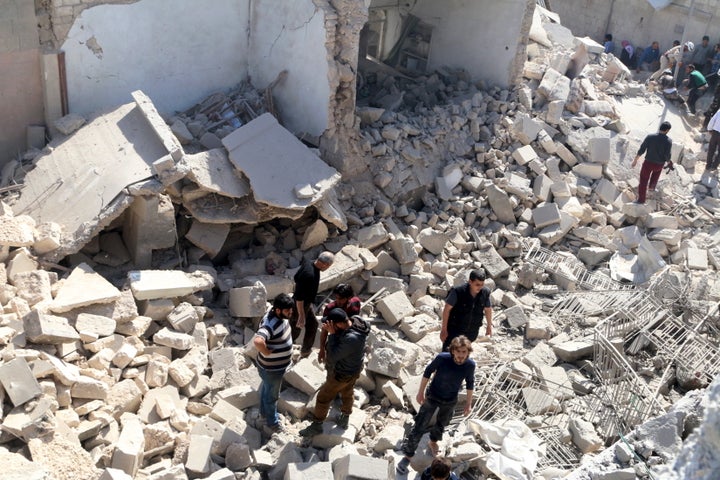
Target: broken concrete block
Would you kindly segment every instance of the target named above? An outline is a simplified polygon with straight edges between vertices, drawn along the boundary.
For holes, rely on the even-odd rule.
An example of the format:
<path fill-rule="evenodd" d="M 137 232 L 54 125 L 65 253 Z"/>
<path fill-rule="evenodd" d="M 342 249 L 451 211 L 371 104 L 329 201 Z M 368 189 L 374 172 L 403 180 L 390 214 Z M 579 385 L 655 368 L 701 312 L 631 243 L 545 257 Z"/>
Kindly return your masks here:
<path fill-rule="evenodd" d="M 525 325 L 529 320 L 523 309 L 521 305 L 516 305 L 507 309 L 503 312 L 509 325 L 513 328 L 518 328 Z"/>
<path fill-rule="evenodd" d="M 187 459 L 185 462 L 185 467 L 191 472 L 199 474 L 203 473 L 207 473 L 210 471 L 211 461 L 210 456 L 213 439 L 212 437 L 204 435 L 190 434 L 189 437 L 190 442 Z"/>
<path fill-rule="evenodd" d="M 585 178 L 595 180 L 603 178 L 603 165 L 594 163 L 584 162 L 573 166 L 572 170 L 575 175 Z"/>
<path fill-rule="evenodd" d="M 365 265 L 363 259 L 363 253 L 369 250 L 352 245 L 345 245 L 339 252 L 335 254 L 335 260 L 331 266 L 326 271 L 322 272 L 320 277 L 319 291 L 328 290 L 339 284 L 347 281 L 365 269 Z"/>
<path fill-rule="evenodd" d="M 78 114 L 71 113 L 57 119 L 53 123 L 54 127 L 64 135 L 69 135 L 76 131 L 85 124 L 86 121 L 85 118 Z"/>
<path fill-rule="evenodd" d="M 531 317 L 526 321 L 525 336 L 528 340 L 537 339 L 550 339 L 555 334 L 555 328 L 551 319 L 544 317 Z M 515 306 L 510 308 L 516 308 Z"/>
<path fill-rule="evenodd" d="M 406 316 L 400 325 L 400 329 L 408 338 L 411 342 L 416 343 L 421 339 L 429 332 L 437 329 L 440 325 L 438 321 L 426 313 L 420 313 L 419 315 L 413 316 Z"/>
<path fill-rule="evenodd" d="M 404 408 L 403 393 L 402 389 L 393 383 L 391 382 L 387 382 L 382 386 L 382 391 L 389 400 L 392 405 L 398 408 Z M 393 446 L 388 448 L 394 448 L 394 444 Z M 402 432 L 401 437 L 402 439 Z"/>
<path fill-rule="evenodd" d="M 131 94 L 136 104 L 166 150 L 176 162 L 180 160 L 183 154 L 182 147 L 168 125 L 167 125 L 158 112 L 150 98 L 140 90 L 135 90 Z"/>
<path fill-rule="evenodd" d="M 312 480 L 329 479 L 333 478 L 333 474 L 332 465 L 328 462 L 311 462 L 307 463 L 291 463 L 287 465 L 287 469 L 283 478 L 285 480 Z"/>
<path fill-rule="evenodd" d="M 673 229 L 678 229 L 678 220 L 676 216 L 666 214 L 662 212 L 651 212 L 644 218 L 645 226 L 650 229 L 662 228 Z"/>
<path fill-rule="evenodd" d="M 116 326 L 116 321 L 105 316 L 86 313 L 80 313 L 77 317 L 75 325 L 75 329 L 80 333 L 87 332 L 94 333 L 99 337 L 103 337 L 111 335 L 114 333 Z"/>
<path fill-rule="evenodd" d="M 415 310 L 407 296 L 403 291 L 397 291 L 380 299 L 376 305 L 378 311 L 389 325 L 393 326 L 399 322 L 405 317 L 413 314 Z"/>
<path fill-rule="evenodd" d="M 357 232 L 357 240 L 360 247 L 369 249 L 371 250 L 387 242 L 391 238 L 385 227 L 382 223 L 377 223 L 361 229 Z"/>
<path fill-rule="evenodd" d="M 611 156 L 611 139 L 608 137 L 593 137 L 588 140 L 588 157 L 591 162 L 604 165 L 610 162 L 609 161 Z"/>
<path fill-rule="evenodd" d="M 314 394 L 324 382 L 326 378 L 326 372 L 320 368 L 308 357 L 300 360 L 285 373 L 284 380 L 298 390 L 310 396 Z"/>
<path fill-rule="evenodd" d="M 128 272 L 128 277 L 134 297 L 138 300 L 143 300 L 178 297 L 191 294 L 195 292 L 212 288 L 214 284 L 214 279 L 210 273 L 200 270 L 191 273 L 169 270 L 137 270 Z"/>
<path fill-rule="evenodd" d="M 513 151 L 512 156 L 519 165 L 525 165 L 535 159 L 539 157 L 531 145 L 526 145 Z"/>
<path fill-rule="evenodd" d="M 25 359 L 20 356 L 0 366 L 0 383 L 9 397 L 14 406 L 19 406 L 36 397 L 41 394 L 41 389 Z"/>
<path fill-rule="evenodd" d="M 533 222 L 537 228 L 543 228 L 549 225 L 560 224 L 560 211 L 556 203 L 547 203 L 546 204 L 538 207 L 532 210 Z"/>
<path fill-rule="evenodd" d="M 686 262 L 689 269 L 694 270 L 707 270 L 709 266 L 708 253 L 706 249 L 697 248 L 689 247 L 687 250 Z"/>
<path fill-rule="evenodd" d="M 605 263 L 612 255 L 612 251 L 602 247 L 582 247 L 578 252 L 577 258 L 585 264 L 586 266 L 591 267 Z"/>
<path fill-rule="evenodd" d="M 80 338 L 77 332 L 69 323 L 65 318 L 42 313 L 34 309 L 23 318 L 23 322 L 26 338 L 33 343 L 42 344 L 59 344 L 72 342 Z"/>
<path fill-rule="evenodd" d="M 186 302 L 181 302 L 168 314 L 167 319 L 168 323 L 177 331 L 185 333 L 191 333 L 200 319 L 196 310 L 192 305 Z"/>
<path fill-rule="evenodd" d="M 229 293 L 228 307 L 231 315 L 235 317 L 259 317 L 265 314 L 267 307 L 267 292 L 264 286 L 257 281 L 254 286 L 235 288 L 231 289 Z"/>
<path fill-rule="evenodd" d="M 532 415 L 541 415 L 541 414 L 558 412 L 560 408 L 560 404 L 553 396 L 542 390 L 530 387 L 526 387 L 521 389 L 527 412 Z"/>
<path fill-rule="evenodd" d="M 71 396 L 74 398 L 91 399 L 98 399 L 102 400 L 106 399 L 109 389 L 108 385 L 104 382 L 87 376 L 81 375 L 78 379 L 72 386 L 71 391 Z"/>
<path fill-rule="evenodd" d="M 304 251 L 322 244 L 327 241 L 329 232 L 327 225 L 323 220 L 317 219 L 314 223 L 307 227 L 303 235 L 303 236 L 300 248 Z"/>
<path fill-rule="evenodd" d="M 539 374 L 540 378 L 540 382 L 544 389 L 558 400 L 561 401 L 571 398 L 575 396 L 571 383 L 565 370 L 561 367 L 553 367 L 545 366 L 540 368 Z"/>
<path fill-rule="evenodd" d="M 538 371 L 543 366 L 553 366 L 557 361 L 557 357 L 552 348 L 544 342 L 540 342 L 529 352 L 521 360 L 536 371 Z"/>
<path fill-rule="evenodd" d="M 664 242 L 667 246 L 671 247 L 678 246 L 682 239 L 682 232 L 681 230 L 666 228 L 661 228 L 651 231 L 648 235 L 648 239 L 654 241 L 660 241 Z"/>
<path fill-rule="evenodd" d="M 578 161 L 576 156 L 562 143 L 558 142 L 556 146 L 557 146 L 557 154 L 563 162 L 564 162 L 571 168 L 577 165 Z"/>
<path fill-rule="evenodd" d="M 28 305 L 32 306 L 42 302 L 48 302 L 52 300 L 51 282 L 49 272 L 42 270 L 35 270 L 35 271 L 16 273 L 12 280 L 13 285 L 17 288 L 17 296 L 27 301 Z"/>
<path fill-rule="evenodd" d="M 440 255 L 443 251 L 448 239 L 447 235 L 432 228 L 428 227 L 420 231 L 416 239 L 421 246 L 434 255 Z"/>
<path fill-rule="evenodd" d="M 405 283 L 402 279 L 393 277 L 373 276 L 368 279 L 367 289 L 368 293 L 373 294 L 378 292 L 383 289 L 390 293 L 400 291 L 404 291 L 405 287 Z"/>
<path fill-rule="evenodd" d="M 83 263 L 79 265 L 73 270 L 68 278 L 63 282 L 50 307 L 51 311 L 58 313 L 66 312 L 76 308 L 99 303 L 109 303 L 120 298 L 120 291 L 109 282 L 87 265 Z"/>
<path fill-rule="evenodd" d="M 583 453 L 590 453 L 598 450 L 603 447 L 603 441 L 596 432 L 593 425 L 591 423 L 579 418 L 571 418 L 569 426 L 572 434 L 572 439 L 575 446 Z"/>
<path fill-rule="evenodd" d="M 112 467 L 123 471 L 134 478 L 134 477 L 143 461 L 145 441 L 142 425 L 138 418 L 128 417 L 123 422 L 123 427 L 118 440 L 113 451 L 111 463 Z"/>
<path fill-rule="evenodd" d="M 153 338 L 154 343 L 180 350 L 188 350 L 194 346 L 195 342 L 194 338 L 190 335 L 180 332 L 173 331 L 165 327 L 156 333 Z"/>
<path fill-rule="evenodd" d="M 190 229 L 184 237 L 196 246 L 206 252 L 210 258 L 214 258 L 221 250 L 230 231 L 230 224 L 210 224 L 197 221 L 193 221 Z"/>
<path fill-rule="evenodd" d="M 595 187 L 594 191 L 603 202 L 610 204 L 614 203 L 618 196 L 619 195 L 619 191 L 615 184 L 606 178 L 601 178 Z"/>
<path fill-rule="evenodd" d="M 510 224 L 514 224 L 516 220 L 512 204 L 509 197 L 506 192 L 493 184 L 486 188 L 486 192 L 489 204 L 494 214 L 501 223 Z"/>
<path fill-rule="evenodd" d="M 34 231 L 35 223 L 33 219 L 25 215 L 18 216 L 6 215 L 0 216 L 0 246 L 19 247 L 31 246 L 34 242 Z"/>

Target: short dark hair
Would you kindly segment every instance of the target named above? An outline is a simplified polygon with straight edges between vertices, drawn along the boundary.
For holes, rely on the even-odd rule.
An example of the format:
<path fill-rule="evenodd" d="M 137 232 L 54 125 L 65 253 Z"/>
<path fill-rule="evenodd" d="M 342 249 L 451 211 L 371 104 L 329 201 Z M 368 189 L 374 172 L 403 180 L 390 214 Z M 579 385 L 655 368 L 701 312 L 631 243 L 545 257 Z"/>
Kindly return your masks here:
<path fill-rule="evenodd" d="M 333 293 L 341 298 L 345 298 L 348 299 L 354 297 L 354 290 L 349 284 L 341 283 L 336 286 L 333 290 Z"/>
<path fill-rule="evenodd" d="M 447 458 L 443 457 L 436 457 L 432 462 L 430 466 L 430 473 L 431 477 L 436 478 L 440 478 L 444 479 L 448 478 L 451 472 L 451 466 L 450 462 Z"/>
<path fill-rule="evenodd" d="M 292 298 L 289 294 L 285 293 L 281 293 L 274 299 L 273 304 L 273 309 L 289 309 L 294 307 L 294 302 Z"/>
<path fill-rule="evenodd" d="M 671 125 L 670 122 L 666 121 L 663 121 L 660 126 L 659 131 L 664 132 L 666 132 L 670 130 L 671 129 Z"/>
<path fill-rule="evenodd" d="M 695 69 L 695 68 L 694 64 L 688 64 L 687 67 L 689 70 L 694 71 Z"/>
<path fill-rule="evenodd" d="M 612 34 L 608 33 L 605 35 L 605 39 L 612 42 L 613 38 Z"/>
<path fill-rule="evenodd" d="M 484 270 L 472 270 L 469 275 L 469 281 L 477 281 L 475 280 L 485 281 L 486 277 Z"/>
<path fill-rule="evenodd" d="M 708 35 L 704 35 L 702 38 L 702 40 L 705 40 L 709 41 L 709 37 Z"/>

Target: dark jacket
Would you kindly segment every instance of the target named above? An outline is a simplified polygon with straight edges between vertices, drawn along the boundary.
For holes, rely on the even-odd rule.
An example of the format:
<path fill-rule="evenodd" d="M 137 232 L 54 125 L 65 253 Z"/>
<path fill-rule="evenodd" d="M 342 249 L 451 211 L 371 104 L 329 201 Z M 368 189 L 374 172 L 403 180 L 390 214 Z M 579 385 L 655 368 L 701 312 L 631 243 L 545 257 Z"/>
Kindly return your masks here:
<path fill-rule="evenodd" d="M 318 291 L 320 279 L 320 270 L 314 265 L 314 261 L 304 258 L 299 269 L 294 276 L 295 287 L 293 297 L 295 301 L 304 301 L 306 309 L 315 301 Z"/>
<path fill-rule="evenodd" d="M 484 314 L 484 309 L 491 306 L 490 301 L 490 291 L 487 287 L 483 287 L 475 297 L 471 296 L 469 283 L 451 289 L 457 298 L 450 312 L 448 320 L 448 331 L 450 336 L 465 335 L 473 342 L 477 337 L 479 329 L 483 322 Z"/>
<path fill-rule="evenodd" d="M 646 161 L 656 164 L 663 164 L 670 161 L 671 157 L 672 141 L 665 133 L 658 133 L 646 136 L 639 149 L 637 155 L 641 155 L 647 151 L 646 157 Z"/>
<path fill-rule="evenodd" d="M 352 376 L 358 374 L 362 371 L 364 364 L 365 349 L 366 341 L 371 329 L 370 324 L 359 316 L 354 316 L 352 319 L 352 325 L 349 329 L 340 331 L 328 337 L 326 349 L 328 363 L 337 375 L 346 376 Z"/>

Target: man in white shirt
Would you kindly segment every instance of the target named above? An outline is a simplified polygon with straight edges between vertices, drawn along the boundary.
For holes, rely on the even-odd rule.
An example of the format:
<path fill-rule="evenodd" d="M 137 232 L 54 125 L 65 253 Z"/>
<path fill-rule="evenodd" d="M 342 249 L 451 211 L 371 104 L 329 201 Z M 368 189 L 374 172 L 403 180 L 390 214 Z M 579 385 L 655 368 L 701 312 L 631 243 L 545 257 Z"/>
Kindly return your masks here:
<path fill-rule="evenodd" d="M 706 171 L 716 171 L 718 166 L 720 163 L 720 152 L 717 151 L 720 149 L 720 110 L 718 110 L 709 121 L 707 128 L 708 131 L 711 135 L 708 152 L 707 151 Z"/>

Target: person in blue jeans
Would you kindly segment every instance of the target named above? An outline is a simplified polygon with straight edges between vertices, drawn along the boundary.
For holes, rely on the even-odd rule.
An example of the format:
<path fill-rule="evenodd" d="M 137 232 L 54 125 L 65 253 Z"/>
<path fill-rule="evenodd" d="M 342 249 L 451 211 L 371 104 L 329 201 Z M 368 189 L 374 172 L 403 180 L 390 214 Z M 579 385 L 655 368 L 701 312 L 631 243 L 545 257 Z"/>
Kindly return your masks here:
<path fill-rule="evenodd" d="M 289 319 L 293 313 L 294 301 L 288 294 L 280 294 L 275 299 L 272 307 L 262 319 L 260 326 L 253 339 L 253 344 L 258 352 L 256 363 L 261 380 L 260 395 L 260 414 L 265 417 L 267 430 L 272 433 L 282 431 L 277 410 L 277 403 L 284 374 L 291 362 L 292 344 L 292 334 Z"/>
<path fill-rule="evenodd" d="M 414 420 L 414 425 L 409 434 L 404 438 L 402 449 L 404 456 L 395 468 L 397 472 L 403 474 L 407 473 L 410 462 L 423 435 L 429 431 L 430 435 L 429 447 L 433 455 L 437 455 L 439 449 L 437 442 L 441 440 L 445 429 L 452 418 L 461 385 L 464 381 L 467 392 L 464 415 L 469 414 L 472 403 L 474 384 L 475 362 L 469 358 L 472 348 L 472 343 L 466 336 L 462 335 L 453 339 L 450 344 L 449 351 L 438 354 L 425 369 L 416 399 L 421 406 Z M 430 421 L 437 410 L 436 423 L 431 428 Z"/>

